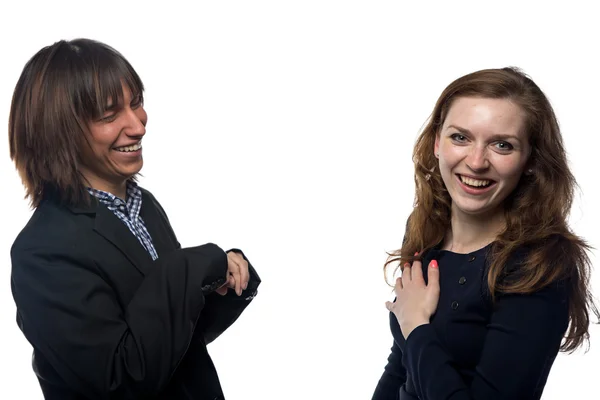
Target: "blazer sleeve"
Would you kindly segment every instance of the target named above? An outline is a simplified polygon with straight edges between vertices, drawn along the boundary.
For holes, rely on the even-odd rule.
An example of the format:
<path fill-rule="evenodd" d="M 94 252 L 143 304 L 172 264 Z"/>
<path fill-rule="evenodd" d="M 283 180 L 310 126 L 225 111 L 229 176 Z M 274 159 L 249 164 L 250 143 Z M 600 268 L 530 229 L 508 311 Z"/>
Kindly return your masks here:
<path fill-rule="evenodd" d="M 431 325 L 427 324 L 419 326 L 409 334 L 404 348 L 403 361 L 414 382 L 419 398 L 425 400 L 482 400 L 531 399 L 540 397 L 547 379 L 550 369 L 559 350 L 560 344 L 568 324 L 568 291 L 564 280 L 553 284 L 535 293 L 526 295 L 513 294 L 500 296 L 497 300 L 495 310 L 488 325 L 488 331 L 479 362 L 475 369 L 475 377 L 468 387 L 453 366 L 453 362 L 438 339 Z"/>
<path fill-rule="evenodd" d="M 257 290 L 261 280 L 255 269 L 245 255 L 240 249 L 231 249 L 226 252 L 238 252 L 248 262 L 249 270 L 249 278 L 248 287 L 243 291 L 241 296 L 237 296 L 234 292 L 229 290 L 224 297 L 214 292 L 217 287 L 207 287 L 205 291 L 205 305 L 200 316 L 194 335 L 197 339 L 198 335 L 205 344 L 209 344 L 217 338 L 236 321 L 241 314 L 257 294 Z M 152 193 L 144 191 L 150 197 L 164 219 L 169 230 L 174 239 L 177 244 L 177 249 L 181 246 L 172 228 L 168 217 L 164 209 L 156 199 Z"/>
<path fill-rule="evenodd" d="M 190 345 L 197 320 L 205 304 L 203 287 L 214 286 L 217 278 L 224 282 L 227 269 L 226 253 L 213 244 L 177 250 L 158 260 L 153 269 L 144 279 L 126 308 L 121 307 L 109 282 L 105 281 L 93 261 L 74 245 L 67 244 L 41 247 L 16 242 L 11 251 L 13 267 L 11 285 L 17 308 L 17 317 L 20 328 L 36 351 L 41 352 L 66 384 L 87 398 L 104 399 L 145 398 L 155 396 L 165 387 Z"/>
<path fill-rule="evenodd" d="M 236 321 L 241 314 L 257 294 L 257 290 L 261 280 L 253 266 L 240 249 L 231 249 L 227 253 L 233 251 L 239 253 L 248 262 L 249 272 L 249 281 L 247 287 L 239 297 L 233 290 L 228 290 L 226 295 L 222 296 L 214 292 L 206 296 L 206 301 L 205 306 L 202 311 L 196 329 L 196 334 L 202 335 L 205 344 L 208 344 L 217 338 Z"/>

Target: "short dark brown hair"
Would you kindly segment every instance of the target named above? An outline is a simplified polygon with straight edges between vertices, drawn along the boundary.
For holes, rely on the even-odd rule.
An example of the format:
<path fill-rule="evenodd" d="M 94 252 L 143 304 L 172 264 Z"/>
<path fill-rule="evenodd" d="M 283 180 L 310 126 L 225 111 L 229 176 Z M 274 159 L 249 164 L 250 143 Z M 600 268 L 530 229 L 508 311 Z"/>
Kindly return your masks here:
<path fill-rule="evenodd" d="M 123 96 L 123 84 L 129 87 L 133 96 L 142 96 L 144 88 L 141 79 L 128 61 L 117 51 L 108 45 L 89 39 L 76 39 L 69 41 L 62 40 L 41 49 L 26 64 L 14 90 L 9 119 L 9 142 L 10 156 L 15 164 L 26 190 L 25 197 L 29 199 L 32 207 L 36 208 L 47 192 L 52 191 L 68 204 L 79 204 L 90 200 L 80 169 L 83 145 L 87 143 L 88 123 L 105 114 L 107 104 L 118 104 Z"/>

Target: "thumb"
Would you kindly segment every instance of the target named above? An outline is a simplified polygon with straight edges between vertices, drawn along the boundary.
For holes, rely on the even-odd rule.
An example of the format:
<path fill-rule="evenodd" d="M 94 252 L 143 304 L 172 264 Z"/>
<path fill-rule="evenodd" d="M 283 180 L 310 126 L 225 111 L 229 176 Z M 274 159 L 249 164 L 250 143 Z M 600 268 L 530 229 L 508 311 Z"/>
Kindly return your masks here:
<path fill-rule="evenodd" d="M 393 303 L 389 301 L 388 300 L 385 304 L 385 305 L 387 309 L 387 310 L 391 312 L 393 308 Z"/>
<path fill-rule="evenodd" d="M 438 260 L 433 260 L 429 263 L 428 272 L 428 287 L 434 287 L 439 289 L 439 267 L 437 261 Z"/>
<path fill-rule="evenodd" d="M 228 288 L 228 287 L 224 285 L 219 288 L 215 290 L 219 295 L 224 296 L 227 294 Z"/>

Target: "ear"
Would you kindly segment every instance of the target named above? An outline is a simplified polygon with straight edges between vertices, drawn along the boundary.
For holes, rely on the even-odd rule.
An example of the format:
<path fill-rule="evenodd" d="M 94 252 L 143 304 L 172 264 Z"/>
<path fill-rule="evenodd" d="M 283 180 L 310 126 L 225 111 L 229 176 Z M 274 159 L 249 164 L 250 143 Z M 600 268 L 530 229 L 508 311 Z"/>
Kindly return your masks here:
<path fill-rule="evenodd" d="M 523 173 L 523 174 L 528 176 L 533 175 L 534 171 L 533 167 L 531 162 L 527 162 L 524 168 Z"/>
<path fill-rule="evenodd" d="M 523 173 L 526 175 L 533 175 L 535 162 L 532 157 L 533 150 L 533 146 L 529 146 L 528 154 L 527 156 L 527 160 L 524 167 Z"/>
<path fill-rule="evenodd" d="M 437 158 L 439 158 L 439 151 L 440 135 L 438 134 L 436 134 L 435 142 L 434 143 L 434 147 L 433 152 L 434 150 L 434 156 Z"/>

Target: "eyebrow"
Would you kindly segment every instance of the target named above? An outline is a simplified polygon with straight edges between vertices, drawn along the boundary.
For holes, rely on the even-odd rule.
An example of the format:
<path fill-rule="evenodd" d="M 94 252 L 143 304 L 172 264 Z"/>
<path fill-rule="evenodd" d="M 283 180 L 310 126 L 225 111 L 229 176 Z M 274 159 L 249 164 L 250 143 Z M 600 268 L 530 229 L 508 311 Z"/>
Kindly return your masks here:
<path fill-rule="evenodd" d="M 521 140 L 518 136 L 505 134 L 497 134 L 492 136 L 493 139 L 502 139 L 500 140 L 512 139 L 516 140 L 520 142 Z M 460 127 L 455 125 L 450 125 L 446 128 L 448 129 L 453 128 L 464 134 L 472 135 L 472 132 L 465 128 Z"/>

